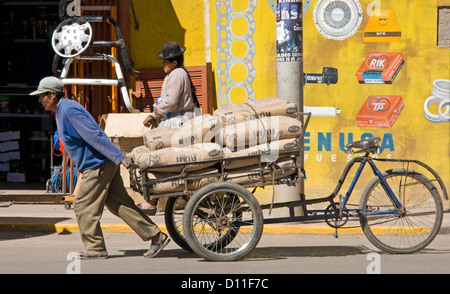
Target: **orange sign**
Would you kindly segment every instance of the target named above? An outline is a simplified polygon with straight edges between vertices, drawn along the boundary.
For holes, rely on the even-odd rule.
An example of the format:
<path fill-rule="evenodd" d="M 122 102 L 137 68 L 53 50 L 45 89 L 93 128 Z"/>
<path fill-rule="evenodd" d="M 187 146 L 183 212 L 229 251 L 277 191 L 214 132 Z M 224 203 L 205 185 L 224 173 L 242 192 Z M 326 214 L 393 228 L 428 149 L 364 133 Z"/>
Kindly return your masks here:
<path fill-rule="evenodd" d="M 403 66 L 404 62 L 403 53 L 369 53 L 368 57 L 365 60 L 359 69 L 356 74 L 357 78 L 360 83 L 369 84 L 392 84 L 400 70 Z"/>
<path fill-rule="evenodd" d="M 361 108 L 356 117 L 356 120 L 359 127 L 372 127 L 387 128 L 391 128 L 397 119 L 401 112 L 404 106 L 404 104 L 401 96 L 369 96 L 365 103 Z"/>
<path fill-rule="evenodd" d="M 395 14 L 393 10 L 376 10 L 369 20 L 364 30 L 363 41 L 366 42 L 396 42 L 401 41 L 401 37 L 402 35 L 400 27 L 396 19 Z"/>

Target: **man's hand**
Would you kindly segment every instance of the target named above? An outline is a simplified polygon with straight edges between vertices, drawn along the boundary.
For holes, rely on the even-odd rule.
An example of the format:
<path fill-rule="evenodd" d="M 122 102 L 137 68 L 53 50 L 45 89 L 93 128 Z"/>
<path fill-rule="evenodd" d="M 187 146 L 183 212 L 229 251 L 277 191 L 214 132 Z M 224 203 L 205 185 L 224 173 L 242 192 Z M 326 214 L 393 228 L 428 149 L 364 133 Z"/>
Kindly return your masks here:
<path fill-rule="evenodd" d="M 145 119 L 144 119 L 143 123 L 146 127 L 150 127 L 155 121 L 153 117 L 150 115 Z"/>
<path fill-rule="evenodd" d="M 124 167 L 128 169 L 133 162 L 131 158 L 130 157 L 125 157 L 122 161 L 122 165 L 123 163 Z"/>

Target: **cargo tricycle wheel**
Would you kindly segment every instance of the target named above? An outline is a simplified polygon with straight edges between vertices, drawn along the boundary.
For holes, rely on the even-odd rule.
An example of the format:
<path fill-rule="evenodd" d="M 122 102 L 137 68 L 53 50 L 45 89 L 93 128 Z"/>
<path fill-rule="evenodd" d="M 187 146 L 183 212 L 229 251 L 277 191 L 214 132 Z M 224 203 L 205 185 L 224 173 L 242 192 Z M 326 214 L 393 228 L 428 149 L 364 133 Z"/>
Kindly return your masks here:
<path fill-rule="evenodd" d="M 217 182 L 208 185 L 198 190 L 190 199 L 186 206 L 183 217 L 183 227 L 185 237 L 191 249 L 196 253 L 208 260 L 219 261 L 232 261 L 240 259 L 247 255 L 258 243 L 262 234 L 263 228 L 263 218 L 261 209 L 259 203 L 249 191 L 241 186 L 230 182 Z"/>
<path fill-rule="evenodd" d="M 175 196 L 167 199 L 165 210 L 165 222 L 167 230 L 169 234 L 176 244 L 182 248 L 187 251 L 192 252 L 192 250 L 189 246 L 184 236 L 183 229 L 183 214 L 186 204 L 189 200 L 189 196 Z"/>

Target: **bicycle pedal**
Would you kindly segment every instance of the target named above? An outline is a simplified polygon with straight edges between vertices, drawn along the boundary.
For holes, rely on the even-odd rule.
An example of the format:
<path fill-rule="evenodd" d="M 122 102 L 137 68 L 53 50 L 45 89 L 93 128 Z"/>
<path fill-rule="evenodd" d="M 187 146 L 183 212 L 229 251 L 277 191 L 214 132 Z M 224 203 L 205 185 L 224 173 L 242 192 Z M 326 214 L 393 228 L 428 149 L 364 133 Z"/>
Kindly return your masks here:
<path fill-rule="evenodd" d="M 306 173 L 306 172 L 302 167 L 301 170 L 301 176 L 305 182 L 307 180 Z"/>

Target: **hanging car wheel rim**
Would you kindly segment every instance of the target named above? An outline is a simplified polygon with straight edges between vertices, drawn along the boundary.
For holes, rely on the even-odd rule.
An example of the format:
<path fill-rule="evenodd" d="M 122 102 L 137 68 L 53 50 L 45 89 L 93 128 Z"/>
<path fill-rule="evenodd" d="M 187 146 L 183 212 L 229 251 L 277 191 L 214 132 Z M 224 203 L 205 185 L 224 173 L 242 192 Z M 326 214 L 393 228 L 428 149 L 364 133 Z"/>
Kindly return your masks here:
<path fill-rule="evenodd" d="M 184 236 L 183 229 L 183 214 L 187 201 L 188 203 L 189 196 L 177 196 L 175 197 L 169 197 L 166 204 L 165 211 L 165 222 L 167 230 L 169 234 L 176 244 L 182 248 L 187 251 L 192 252 L 192 250 L 186 240 Z"/>
<path fill-rule="evenodd" d="M 65 20 L 58 25 L 53 33 L 52 38 L 52 46 L 55 52 L 60 56 L 66 58 L 71 58 L 81 54 L 83 52 L 88 48 L 91 42 L 92 38 L 92 28 L 90 24 L 84 18 L 80 17 L 73 17 Z"/>
<path fill-rule="evenodd" d="M 191 198 L 186 206 L 183 218 L 183 226 L 187 242 L 192 250 L 207 260 L 220 261 L 232 261 L 240 259 L 247 255 L 258 243 L 263 231 L 263 218 L 261 209 L 259 203 L 251 193 L 246 189 L 236 184 L 228 182 L 216 182 L 208 185 L 198 190 Z"/>

